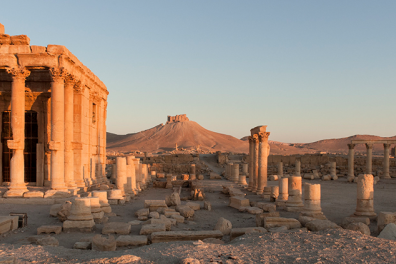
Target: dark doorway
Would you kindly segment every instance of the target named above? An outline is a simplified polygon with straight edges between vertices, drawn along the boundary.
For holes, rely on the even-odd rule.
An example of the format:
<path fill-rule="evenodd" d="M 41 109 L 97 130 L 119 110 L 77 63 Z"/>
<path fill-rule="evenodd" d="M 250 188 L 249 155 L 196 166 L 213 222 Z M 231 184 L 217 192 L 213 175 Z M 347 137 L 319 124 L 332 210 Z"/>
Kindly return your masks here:
<path fill-rule="evenodd" d="M 25 174 L 25 182 L 36 182 L 36 146 L 38 142 L 38 131 L 37 112 L 33 111 L 25 111 L 25 141 L 24 152 Z M 10 163 L 12 156 L 12 150 L 9 149 L 7 145 L 7 140 L 12 140 L 11 120 L 10 115 L 10 111 L 6 111 L 2 113 L 2 131 L 1 140 L 3 148 L 3 154 L 2 158 L 3 166 L 2 170 L 3 172 L 3 182 L 10 182 Z"/>

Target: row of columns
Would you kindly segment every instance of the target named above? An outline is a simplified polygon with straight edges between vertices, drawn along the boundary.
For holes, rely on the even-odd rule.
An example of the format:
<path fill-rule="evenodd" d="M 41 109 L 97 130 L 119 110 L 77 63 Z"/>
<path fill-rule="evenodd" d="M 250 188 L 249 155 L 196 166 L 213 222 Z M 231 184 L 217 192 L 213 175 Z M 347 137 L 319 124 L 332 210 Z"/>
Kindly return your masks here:
<path fill-rule="evenodd" d="M 49 149 L 51 152 L 51 166 L 50 171 L 51 179 L 50 188 L 54 190 L 67 191 L 71 188 L 81 187 L 85 186 L 83 175 L 79 179 L 75 179 L 74 175 L 73 130 L 74 88 L 76 79 L 62 68 L 50 68 L 51 82 L 51 138 L 49 144 Z M 25 80 L 30 75 L 30 71 L 25 68 L 11 68 L 6 71 L 12 76 L 11 93 L 11 127 L 13 134 L 13 139 L 7 141 L 8 148 L 13 150 L 13 154 L 10 165 L 10 179 L 9 192 L 23 193 L 28 191 L 24 179 L 24 161 L 25 117 Z M 104 179 L 100 173 L 96 183 L 101 183 Z M 90 170 L 95 170 L 94 166 Z"/>
<path fill-rule="evenodd" d="M 390 177 L 389 168 L 389 160 L 390 148 L 391 144 L 385 143 L 383 144 L 384 148 L 384 152 L 383 171 L 383 178 L 392 178 Z M 356 144 L 348 144 L 349 151 L 348 154 L 348 177 L 354 177 L 354 148 Z M 371 143 L 366 143 L 367 156 L 366 157 L 366 174 L 372 174 L 372 154 L 373 144 Z"/>
<path fill-rule="evenodd" d="M 271 132 L 261 132 L 253 134 L 249 137 L 249 154 L 250 158 L 248 191 L 256 192 L 258 194 L 262 194 L 266 185 L 267 187 L 267 175 L 268 159 L 270 148 L 268 142 L 268 138 Z"/>

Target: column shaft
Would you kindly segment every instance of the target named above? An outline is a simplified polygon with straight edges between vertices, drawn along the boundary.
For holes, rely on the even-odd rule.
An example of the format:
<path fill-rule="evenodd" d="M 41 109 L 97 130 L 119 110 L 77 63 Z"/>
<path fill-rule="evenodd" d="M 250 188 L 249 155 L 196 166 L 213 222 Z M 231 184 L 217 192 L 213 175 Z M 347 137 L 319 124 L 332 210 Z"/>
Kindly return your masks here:
<path fill-rule="evenodd" d="M 73 188 L 77 187 L 74 177 L 74 163 L 73 142 L 73 116 L 74 112 L 73 109 L 74 107 L 73 102 L 74 96 L 73 92 L 73 88 L 75 81 L 71 76 L 68 76 L 65 81 L 64 92 L 64 153 L 64 171 L 65 183 L 67 187 L 71 187 Z"/>
<path fill-rule="evenodd" d="M 13 150 L 13 154 L 10 165 L 10 184 L 9 189 L 11 190 L 20 192 L 27 191 L 24 178 L 24 154 L 25 128 L 25 79 L 29 76 L 30 72 L 22 68 L 16 69 L 15 68 L 6 70 L 12 75 L 11 96 L 11 128 L 13 140 L 8 140 L 7 143 L 8 148 Z"/>
<path fill-rule="evenodd" d="M 270 133 L 268 132 L 258 133 L 259 148 L 258 155 L 258 183 L 257 194 L 262 194 L 264 190 L 265 189 L 263 188 L 267 186 L 267 175 L 268 157 L 269 153 L 268 152 L 268 138 Z"/>
<path fill-rule="evenodd" d="M 253 135 L 254 147 L 253 156 L 254 160 L 253 165 L 253 183 L 252 192 L 256 192 L 258 187 L 258 169 L 259 165 L 258 162 L 259 148 L 258 135 L 256 134 Z"/>
<path fill-rule="evenodd" d="M 383 178 L 390 178 L 389 169 L 389 156 L 390 144 L 383 144 L 384 146 L 384 151 L 383 172 Z"/>
<path fill-rule="evenodd" d="M 50 143 L 51 157 L 51 189 L 58 190 L 67 190 L 64 179 L 64 83 L 65 73 L 63 69 L 56 68 L 52 68 L 51 71 L 52 78 L 51 87 L 51 139 Z"/>
<path fill-rule="evenodd" d="M 367 153 L 366 168 L 366 174 L 372 174 L 372 146 L 373 148 L 372 144 L 366 144 Z"/>
<path fill-rule="evenodd" d="M 348 177 L 354 177 L 354 146 L 356 145 L 352 144 L 348 144 L 349 149 L 348 158 Z"/>
<path fill-rule="evenodd" d="M 251 191 L 253 188 L 253 175 L 254 159 L 253 155 L 254 149 L 254 144 L 253 139 L 250 135 L 249 138 L 249 172 L 249 176 L 248 191 Z"/>

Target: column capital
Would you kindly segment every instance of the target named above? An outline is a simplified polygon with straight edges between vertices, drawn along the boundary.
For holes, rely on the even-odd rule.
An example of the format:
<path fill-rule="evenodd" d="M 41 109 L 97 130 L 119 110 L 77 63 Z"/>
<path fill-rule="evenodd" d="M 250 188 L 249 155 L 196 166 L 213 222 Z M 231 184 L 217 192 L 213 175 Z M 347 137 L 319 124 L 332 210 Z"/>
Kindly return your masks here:
<path fill-rule="evenodd" d="M 77 81 L 76 81 L 73 88 L 74 88 L 75 93 L 79 94 L 83 94 L 86 88 L 85 87 L 82 83 L 83 82 L 79 80 Z"/>
<path fill-rule="evenodd" d="M 98 103 L 100 100 L 101 99 L 99 93 L 96 91 L 92 91 L 91 89 L 90 94 L 90 101 L 93 102 Z"/>
<path fill-rule="evenodd" d="M 60 68 L 51 68 L 50 70 L 50 74 L 53 82 L 60 82 L 64 81 L 67 76 L 67 74 L 66 70 L 62 67 Z"/>
<path fill-rule="evenodd" d="M 373 148 L 373 144 L 371 143 L 367 143 L 365 144 L 367 149 L 372 149 Z"/>
<path fill-rule="evenodd" d="M 383 145 L 385 149 L 389 149 L 391 145 L 392 144 L 386 143 L 383 144 Z"/>
<path fill-rule="evenodd" d="M 30 71 L 28 70 L 24 67 L 20 67 L 16 68 L 8 68 L 6 69 L 7 73 L 11 74 L 13 79 L 19 79 L 24 80 L 30 75 Z"/>
<path fill-rule="evenodd" d="M 270 134 L 270 132 L 261 132 L 259 133 L 258 134 L 258 138 L 259 142 L 264 142 L 268 141 L 268 138 Z"/>
<path fill-rule="evenodd" d="M 252 137 L 252 139 L 254 143 L 258 143 L 259 142 L 258 135 L 259 134 L 254 134 Z"/>
<path fill-rule="evenodd" d="M 67 74 L 65 77 L 65 85 L 69 85 L 74 86 L 74 85 L 77 81 L 75 77 L 76 76 L 70 75 L 72 74 Z"/>
<path fill-rule="evenodd" d="M 347 144 L 349 149 L 354 149 L 355 145 L 355 144 L 350 143 L 352 144 Z"/>

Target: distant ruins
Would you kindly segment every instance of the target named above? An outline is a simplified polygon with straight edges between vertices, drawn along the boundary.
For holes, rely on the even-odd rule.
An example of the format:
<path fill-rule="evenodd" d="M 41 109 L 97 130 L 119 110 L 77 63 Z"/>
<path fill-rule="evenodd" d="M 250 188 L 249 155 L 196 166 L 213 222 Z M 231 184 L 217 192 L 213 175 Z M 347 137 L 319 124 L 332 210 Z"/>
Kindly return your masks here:
<path fill-rule="evenodd" d="M 181 114 L 183 115 L 169 116 L 168 116 L 166 124 L 172 123 L 183 122 L 189 121 L 188 116 L 187 118 L 186 114 Z"/>
<path fill-rule="evenodd" d="M 27 184 L 35 186 L 46 186 L 53 190 L 64 191 L 78 187 L 85 187 L 105 181 L 104 171 L 106 162 L 106 115 L 108 91 L 105 85 L 65 47 L 60 45 L 36 46 L 30 44 L 30 40 L 26 35 L 10 36 L 4 33 L 4 26 L 0 26 L 0 89 L 1 133 L 0 184 L 7 185 L 9 189 L 3 197 L 20 197 L 28 195 Z M 37 193 L 39 198 L 43 194 Z"/>

